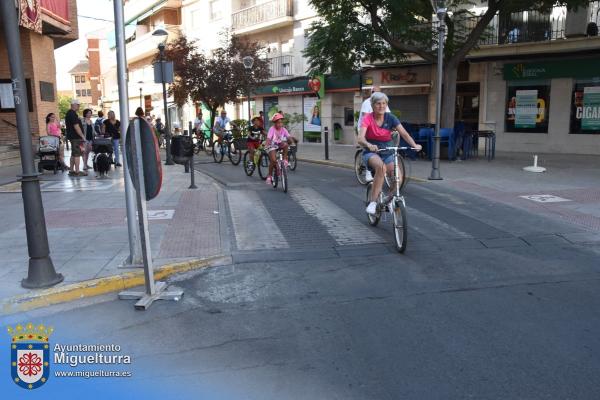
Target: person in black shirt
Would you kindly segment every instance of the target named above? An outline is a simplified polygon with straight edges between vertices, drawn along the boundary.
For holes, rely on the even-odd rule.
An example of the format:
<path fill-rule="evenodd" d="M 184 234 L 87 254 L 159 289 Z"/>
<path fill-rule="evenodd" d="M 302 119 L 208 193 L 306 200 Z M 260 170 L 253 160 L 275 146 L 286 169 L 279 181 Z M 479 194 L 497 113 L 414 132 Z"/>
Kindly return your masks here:
<path fill-rule="evenodd" d="M 71 108 L 66 112 L 65 121 L 67 137 L 71 144 L 70 170 L 69 173 L 70 176 L 86 176 L 88 172 L 80 172 L 79 168 L 80 158 L 82 154 L 82 147 L 85 140 L 82 123 L 77 113 L 79 109 L 79 99 L 71 99 Z"/>
<path fill-rule="evenodd" d="M 114 156 L 114 160 L 115 166 L 122 166 L 119 162 L 119 144 L 121 136 L 120 129 L 120 121 L 116 119 L 114 111 L 108 111 L 108 118 L 104 121 L 105 127 L 105 134 L 111 137 L 113 145 Z"/>
<path fill-rule="evenodd" d="M 91 119 L 92 115 L 92 109 L 85 109 L 83 112 L 84 119 L 83 120 L 83 128 L 85 136 L 84 150 L 83 155 L 83 160 L 84 170 L 89 170 L 88 163 L 89 156 L 92 151 L 92 142 L 94 138 L 94 125 Z"/>
<path fill-rule="evenodd" d="M 252 125 L 249 130 L 247 141 L 247 147 L 249 152 L 251 163 L 254 159 L 255 151 L 260 145 L 262 140 L 264 140 L 264 130 L 261 124 L 261 119 L 258 115 L 251 119 Z"/>

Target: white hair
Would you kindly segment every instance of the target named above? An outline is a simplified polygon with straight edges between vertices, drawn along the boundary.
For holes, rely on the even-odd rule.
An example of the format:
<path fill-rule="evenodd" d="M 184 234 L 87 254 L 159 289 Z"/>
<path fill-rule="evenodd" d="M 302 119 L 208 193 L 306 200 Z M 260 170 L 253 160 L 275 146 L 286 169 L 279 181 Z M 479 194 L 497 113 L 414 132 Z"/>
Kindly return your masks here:
<path fill-rule="evenodd" d="M 374 109 L 375 104 L 380 101 L 383 100 L 387 103 L 389 103 L 389 99 L 388 96 L 381 92 L 374 92 L 371 97 L 370 99 L 371 103 L 371 105 Z"/>

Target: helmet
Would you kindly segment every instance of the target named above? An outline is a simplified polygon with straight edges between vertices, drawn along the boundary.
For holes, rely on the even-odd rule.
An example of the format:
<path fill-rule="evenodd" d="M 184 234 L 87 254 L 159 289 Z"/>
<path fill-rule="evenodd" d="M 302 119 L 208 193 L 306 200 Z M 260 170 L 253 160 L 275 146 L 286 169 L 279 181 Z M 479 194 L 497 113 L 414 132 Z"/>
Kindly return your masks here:
<path fill-rule="evenodd" d="M 279 120 L 284 119 L 284 116 L 282 114 L 278 113 L 276 113 L 276 115 L 275 113 L 271 119 L 272 122 L 275 122 Z"/>

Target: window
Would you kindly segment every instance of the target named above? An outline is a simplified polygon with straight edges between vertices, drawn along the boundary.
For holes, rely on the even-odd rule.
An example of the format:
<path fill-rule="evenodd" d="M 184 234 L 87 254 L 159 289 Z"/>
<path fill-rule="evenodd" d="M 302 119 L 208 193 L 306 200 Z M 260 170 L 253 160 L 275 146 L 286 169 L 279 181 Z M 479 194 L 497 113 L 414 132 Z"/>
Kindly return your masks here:
<path fill-rule="evenodd" d="M 54 102 L 55 100 L 54 91 L 54 87 L 53 83 L 49 82 L 39 81 L 40 87 L 40 96 L 42 101 Z"/>
<path fill-rule="evenodd" d="M 74 76 L 75 80 L 75 83 L 80 83 L 80 77 L 77 75 Z"/>
<path fill-rule="evenodd" d="M 81 83 L 85 83 L 86 81 L 86 80 L 84 75 L 80 76 L 80 81 Z"/>
<path fill-rule="evenodd" d="M 209 4 L 210 8 L 210 17 L 211 21 L 217 20 L 222 18 L 223 14 L 222 11 L 223 5 L 221 0 L 211 0 Z"/>
<path fill-rule="evenodd" d="M 600 134 L 600 78 L 586 81 L 576 81 L 573 90 L 571 100 L 571 107 L 570 134 Z"/>
<path fill-rule="evenodd" d="M 544 133 L 548 133 L 550 85 L 549 81 L 520 81 L 518 82 L 508 82 L 506 114 L 505 115 L 505 130 L 508 132 L 523 132 Z"/>
<path fill-rule="evenodd" d="M 86 91 L 86 95 L 89 97 L 91 97 L 91 89 L 87 89 Z"/>
<path fill-rule="evenodd" d="M 76 97 L 81 97 L 81 92 L 78 88 L 76 91 Z"/>

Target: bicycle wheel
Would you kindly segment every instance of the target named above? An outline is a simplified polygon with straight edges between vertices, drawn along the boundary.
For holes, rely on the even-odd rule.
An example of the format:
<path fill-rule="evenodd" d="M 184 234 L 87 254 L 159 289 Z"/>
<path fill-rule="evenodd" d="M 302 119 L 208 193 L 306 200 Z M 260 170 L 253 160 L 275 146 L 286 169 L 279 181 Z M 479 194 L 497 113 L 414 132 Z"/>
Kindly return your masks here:
<path fill-rule="evenodd" d="M 254 167 L 253 161 L 250 157 L 250 155 L 249 151 L 246 151 L 243 158 L 243 164 L 244 170 L 247 176 L 251 176 L 255 169 L 255 165 Z"/>
<path fill-rule="evenodd" d="M 362 150 L 359 149 L 355 154 L 354 163 L 354 168 L 356 177 L 358 181 L 361 185 L 366 185 L 367 183 L 365 174 L 366 172 L 366 167 L 363 162 L 362 155 Z"/>
<path fill-rule="evenodd" d="M 213 158 L 216 163 L 221 163 L 223 159 L 224 156 L 223 145 L 222 143 L 215 142 L 212 149 L 212 154 Z"/>
<path fill-rule="evenodd" d="M 281 182 L 284 193 L 287 193 L 288 189 L 288 180 L 287 171 L 284 165 L 283 166 L 283 161 L 280 162 L 281 174 Z"/>
<path fill-rule="evenodd" d="M 242 158 L 241 151 L 242 150 L 237 149 L 237 148 L 234 142 L 229 142 L 227 149 L 228 158 L 233 165 L 239 165 Z"/>
<path fill-rule="evenodd" d="M 297 160 L 295 150 L 288 152 L 288 156 L 289 168 L 290 170 L 295 171 L 295 170 L 297 166 Z"/>
<path fill-rule="evenodd" d="M 267 176 L 268 176 L 269 158 L 267 154 L 263 152 L 259 157 L 258 165 L 258 169 L 259 175 L 260 176 L 262 180 L 266 180 Z"/>
<path fill-rule="evenodd" d="M 200 153 L 201 147 L 203 143 L 198 138 L 194 137 L 193 137 L 192 141 L 193 145 L 193 150 L 196 155 Z"/>
<path fill-rule="evenodd" d="M 380 219 L 381 215 L 381 211 L 378 205 L 377 210 L 375 215 L 367 213 L 368 220 L 370 225 L 375 226 L 377 225 Z M 373 184 L 371 181 L 367 186 L 365 208 L 370 203 L 372 188 L 373 190 Z"/>
<path fill-rule="evenodd" d="M 393 225 L 395 244 L 397 251 L 401 253 L 405 251 L 407 243 L 407 221 L 406 208 L 404 202 L 400 199 L 396 199 L 395 201 L 392 221 Z"/>

